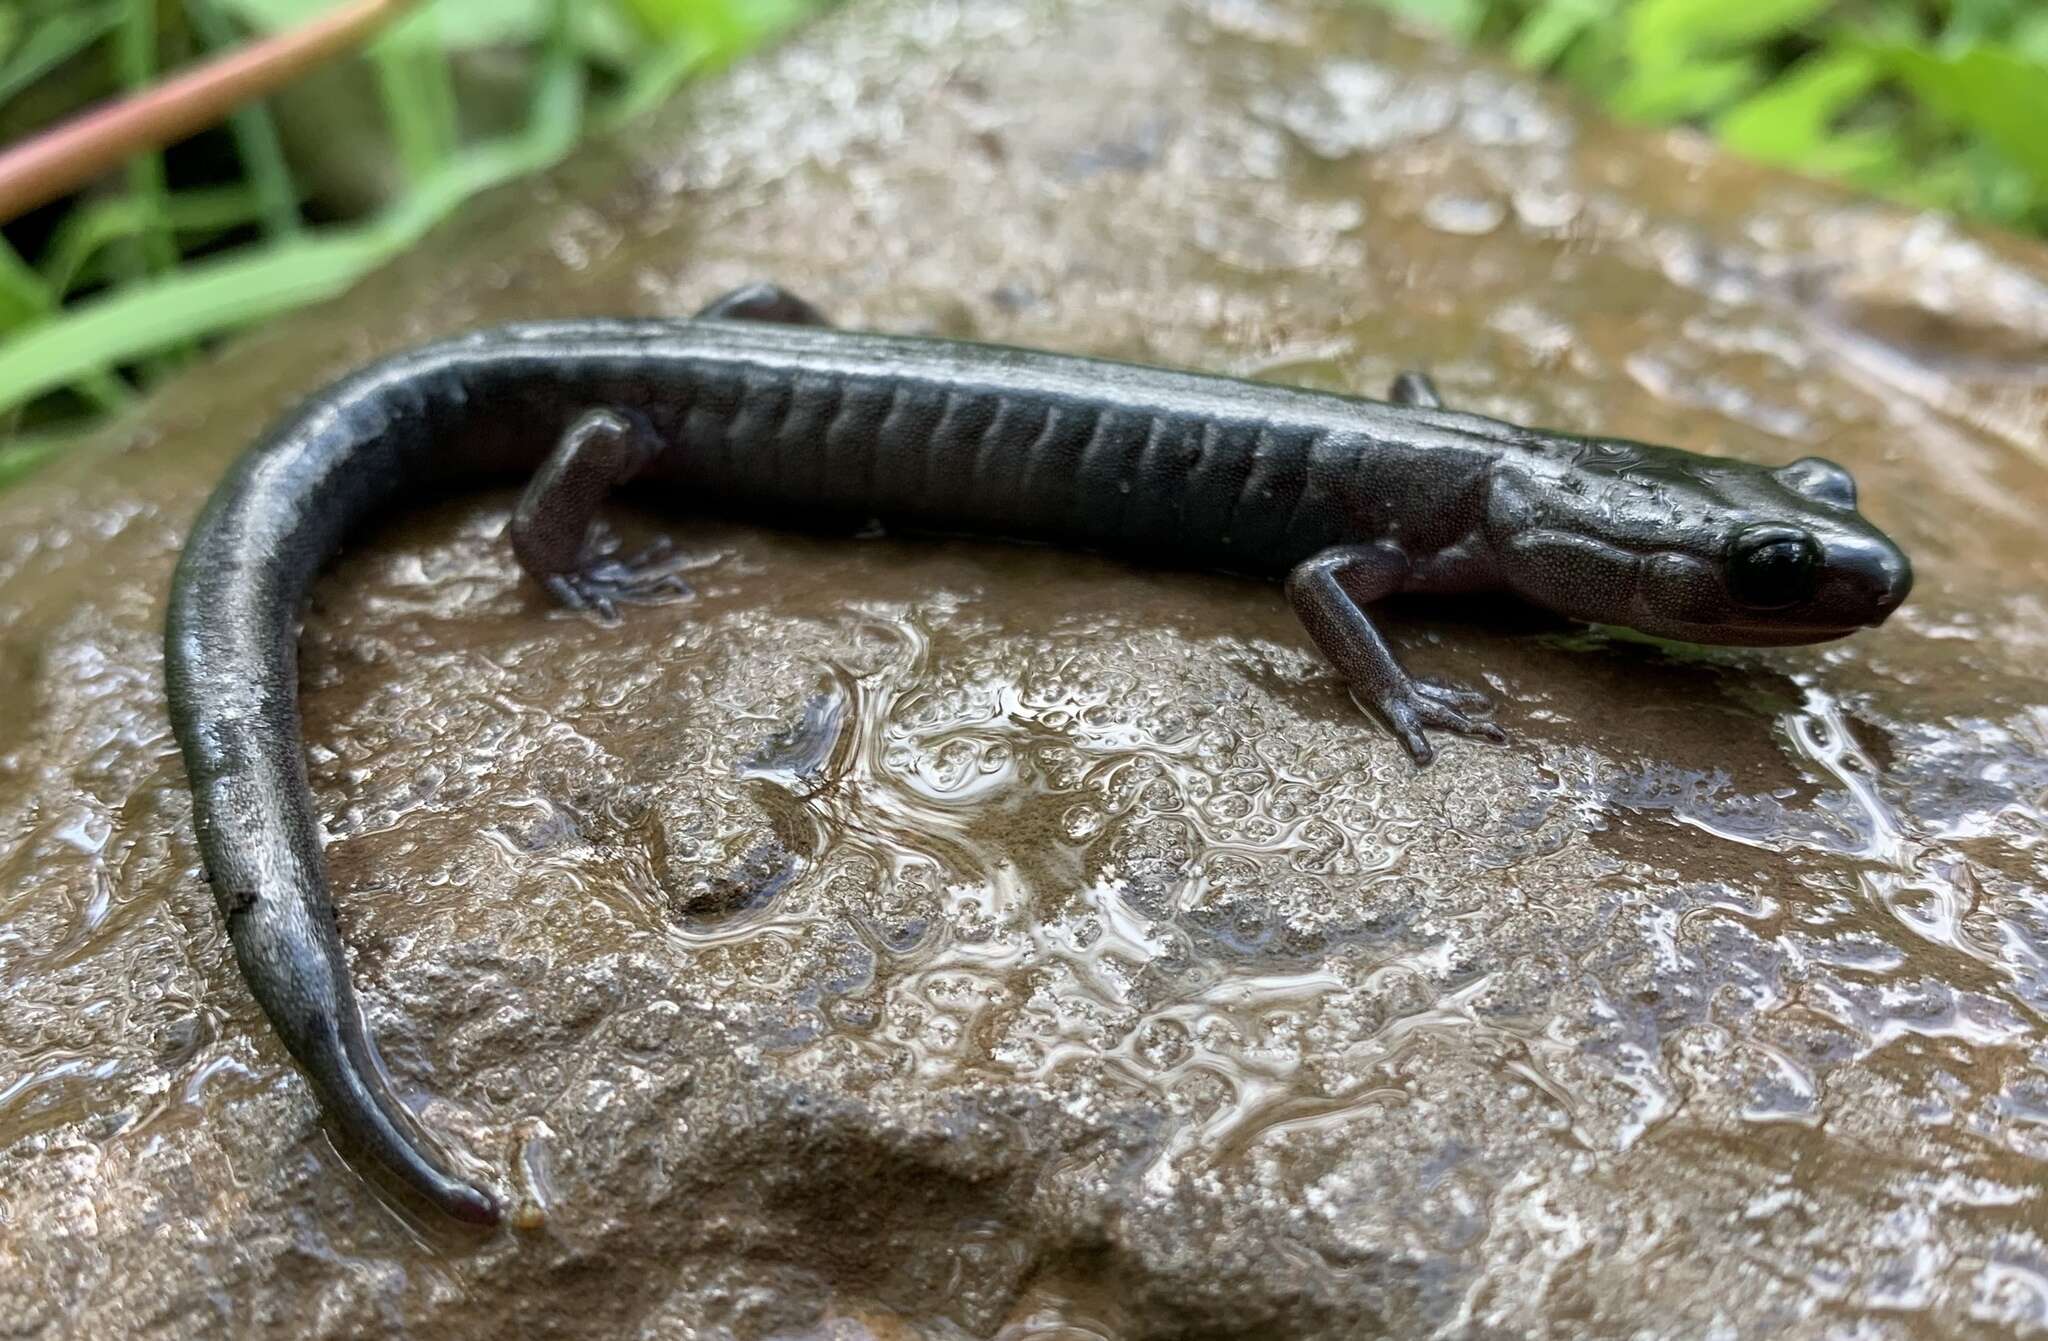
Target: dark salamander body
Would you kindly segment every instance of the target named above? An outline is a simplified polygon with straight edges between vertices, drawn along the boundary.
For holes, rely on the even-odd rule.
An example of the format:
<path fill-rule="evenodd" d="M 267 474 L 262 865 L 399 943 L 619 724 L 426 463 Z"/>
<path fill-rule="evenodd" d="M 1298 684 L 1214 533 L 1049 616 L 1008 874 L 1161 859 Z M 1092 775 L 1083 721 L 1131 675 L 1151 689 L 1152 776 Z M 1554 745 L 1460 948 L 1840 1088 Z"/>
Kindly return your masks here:
<path fill-rule="evenodd" d="M 659 570 L 586 553 L 588 529 L 609 490 L 637 478 L 687 504 L 766 518 L 1054 541 L 1178 565 L 1280 577 L 1312 640 L 1420 763 L 1431 757 L 1425 726 L 1502 739 L 1478 694 L 1407 675 L 1363 609 L 1393 592 L 1508 591 L 1564 615 L 1699 643 L 1817 642 L 1881 622 L 1908 594 L 1907 559 L 1859 514 L 1847 472 L 1815 457 L 1773 469 L 1634 443 L 1541 432 L 1444 409 L 1426 377 L 1403 375 L 1390 403 L 1006 347 L 829 330 L 802 302 L 765 285 L 731 295 L 694 321 L 586 321 L 515 327 L 442 343 L 387 360 L 324 391 L 240 460 L 200 516 L 173 580 L 167 636 L 168 701 L 193 788 L 200 849 L 248 984 L 336 1119 L 372 1152 L 450 1214 L 489 1224 L 498 1203 L 440 1152 L 390 1091 L 361 1020 L 336 928 L 297 719 L 296 626 L 314 574 L 364 519 L 429 489 L 476 478 L 532 476 L 509 529 L 520 563 L 563 602 L 601 611 L 674 582 Z"/>

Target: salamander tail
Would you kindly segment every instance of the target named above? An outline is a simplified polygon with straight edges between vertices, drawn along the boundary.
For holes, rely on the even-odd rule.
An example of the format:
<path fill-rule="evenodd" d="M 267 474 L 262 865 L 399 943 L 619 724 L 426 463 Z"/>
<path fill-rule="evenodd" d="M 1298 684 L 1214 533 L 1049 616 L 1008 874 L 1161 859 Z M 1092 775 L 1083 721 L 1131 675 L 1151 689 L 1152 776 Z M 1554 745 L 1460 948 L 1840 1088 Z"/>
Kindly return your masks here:
<path fill-rule="evenodd" d="M 492 1193 L 453 1171 L 452 1161 L 430 1138 L 392 1090 L 353 1001 L 341 1009 L 327 1013 L 306 1036 L 292 1041 L 304 1047 L 300 1059 L 329 1113 L 354 1140 L 447 1215 L 471 1224 L 496 1225 L 502 1212 Z"/>

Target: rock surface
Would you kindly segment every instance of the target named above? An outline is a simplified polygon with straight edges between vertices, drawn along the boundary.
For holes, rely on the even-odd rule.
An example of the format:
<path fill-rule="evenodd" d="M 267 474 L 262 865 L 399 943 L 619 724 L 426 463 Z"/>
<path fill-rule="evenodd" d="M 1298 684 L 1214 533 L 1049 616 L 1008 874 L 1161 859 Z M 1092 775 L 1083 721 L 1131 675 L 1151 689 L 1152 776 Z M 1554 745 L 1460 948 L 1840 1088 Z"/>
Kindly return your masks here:
<path fill-rule="evenodd" d="M 1724 161 L 1694 139 L 1629 132 L 1338 3 L 913 0 L 847 11 L 547 179 L 498 194 L 343 300 L 244 340 L 0 506 L 0 1336 L 1256 1337 L 1910 1337 L 2048 1328 L 2048 827 L 2048 550 L 2042 546 L 2048 255 Z M 1270 587 L 1001 546 L 807 538 L 626 512 L 625 540 L 671 532 L 690 553 L 697 596 L 602 626 L 549 609 L 499 541 L 507 495 L 446 501 L 361 540 L 320 586 L 304 634 L 305 723 L 346 941 L 393 1073 L 520 1204 L 525 1227 L 478 1240 L 422 1216 L 339 1151 L 238 978 L 197 866 L 158 677 L 163 591 L 185 526 L 232 455 L 292 399 L 381 350 L 515 316 L 680 313 L 753 276 L 776 276 L 850 325 L 935 330 L 1372 392 L 1418 363 L 1464 408 L 1776 461 L 1818 450 L 1845 462 L 1921 572 L 1914 602 L 1883 629 L 1828 648 L 1692 654 L 1490 612 L 1408 611 L 1391 626 L 1415 667 L 1495 687 L 1512 747 L 1451 742 L 1423 773 L 1349 704 Z M 791 876 L 759 899 L 717 881 L 748 855 Z"/>

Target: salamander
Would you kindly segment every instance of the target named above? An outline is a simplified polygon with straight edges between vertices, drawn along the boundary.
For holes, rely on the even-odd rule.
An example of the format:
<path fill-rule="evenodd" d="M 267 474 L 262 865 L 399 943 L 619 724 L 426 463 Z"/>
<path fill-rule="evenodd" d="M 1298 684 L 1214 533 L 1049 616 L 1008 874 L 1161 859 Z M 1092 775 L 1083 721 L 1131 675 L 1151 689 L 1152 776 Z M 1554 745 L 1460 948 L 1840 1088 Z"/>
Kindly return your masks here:
<path fill-rule="evenodd" d="M 1902 550 L 1859 514 L 1854 480 L 1839 465 L 1811 456 L 1774 468 L 1630 441 L 1542 431 L 1448 409 L 1426 375 L 1402 374 L 1385 401 L 984 343 L 838 330 L 786 290 L 759 284 L 727 296 L 691 320 L 563 320 L 482 331 L 386 358 L 317 394 L 241 457 L 203 507 L 176 568 L 167 617 L 167 701 L 193 792 L 198 847 L 248 987 L 341 1129 L 449 1215 L 488 1225 L 500 1215 L 497 1198 L 451 1159 L 393 1093 L 364 1025 L 339 938 L 298 720 L 296 646 L 301 608 L 316 573 L 366 518 L 424 492 L 502 476 L 530 479 L 506 529 L 519 565 L 555 599 L 603 618 L 675 585 L 670 568 L 601 552 L 592 524 L 614 488 L 781 524 L 977 535 L 1113 551 L 1144 562 L 1279 578 L 1310 640 L 1418 765 L 1432 759 L 1431 729 L 1503 741 L 1484 694 L 1408 673 L 1366 610 L 1392 593 L 1505 592 L 1566 617 L 1698 644 L 1815 643 L 1879 624 L 1908 596 L 1912 568 Z"/>

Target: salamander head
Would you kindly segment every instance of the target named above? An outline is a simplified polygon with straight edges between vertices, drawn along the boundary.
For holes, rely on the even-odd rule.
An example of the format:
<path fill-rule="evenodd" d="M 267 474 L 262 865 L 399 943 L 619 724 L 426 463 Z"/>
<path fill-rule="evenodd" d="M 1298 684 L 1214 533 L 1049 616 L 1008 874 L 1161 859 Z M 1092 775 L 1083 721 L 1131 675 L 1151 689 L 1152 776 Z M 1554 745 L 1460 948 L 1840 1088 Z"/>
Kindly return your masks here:
<path fill-rule="evenodd" d="M 1618 440 L 1558 439 L 1541 455 L 1504 464 L 1490 484 L 1485 533 L 1504 580 L 1523 597 L 1574 619 L 1627 626 L 1650 635 L 1695 643 L 1765 645 L 1826 641 L 1883 622 L 1911 590 L 1911 563 L 1893 542 L 1857 512 L 1855 483 L 1843 467 L 1814 456 L 1774 469 Z"/>

